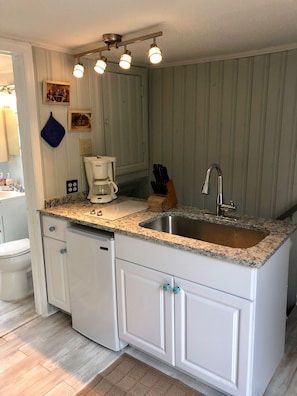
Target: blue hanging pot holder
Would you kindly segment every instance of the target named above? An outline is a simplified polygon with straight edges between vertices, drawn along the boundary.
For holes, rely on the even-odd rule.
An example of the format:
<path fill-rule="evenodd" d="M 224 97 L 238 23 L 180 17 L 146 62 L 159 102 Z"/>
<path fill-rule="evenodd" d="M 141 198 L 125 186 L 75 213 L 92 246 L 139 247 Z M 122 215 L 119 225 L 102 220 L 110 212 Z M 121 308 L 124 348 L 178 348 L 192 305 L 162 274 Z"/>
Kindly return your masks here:
<path fill-rule="evenodd" d="M 51 111 L 49 118 L 41 132 L 41 135 L 44 140 L 52 147 L 56 147 L 59 145 L 63 138 L 65 134 L 65 129 L 53 116 Z"/>

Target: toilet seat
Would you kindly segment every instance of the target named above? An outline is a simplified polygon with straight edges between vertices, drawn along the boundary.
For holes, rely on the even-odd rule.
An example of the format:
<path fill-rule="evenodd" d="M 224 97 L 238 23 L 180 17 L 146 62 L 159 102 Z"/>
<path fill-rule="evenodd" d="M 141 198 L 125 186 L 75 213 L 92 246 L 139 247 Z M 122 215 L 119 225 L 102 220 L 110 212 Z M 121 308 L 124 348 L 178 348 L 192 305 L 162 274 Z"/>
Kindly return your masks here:
<path fill-rule="evenodd" d="M 24 239 L 17 240 L 4 243 L 0 244 L 0 260 L 3 259 L 20 256 L 30 252 L 30 242 L 28 238 L 24 238 Z"/>

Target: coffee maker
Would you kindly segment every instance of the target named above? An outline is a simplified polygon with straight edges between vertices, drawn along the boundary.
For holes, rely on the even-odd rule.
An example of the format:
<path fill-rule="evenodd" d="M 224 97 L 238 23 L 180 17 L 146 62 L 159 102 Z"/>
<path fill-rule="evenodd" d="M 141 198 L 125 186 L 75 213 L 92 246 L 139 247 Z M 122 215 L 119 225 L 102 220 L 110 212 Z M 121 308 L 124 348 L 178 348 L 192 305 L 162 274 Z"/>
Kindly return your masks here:
<path fill-rule="evenodd" d="M 94 157 L 84 157 L 85 168 L 86 172 L 87 179 L 89 186 L 89 192 L 87 198 L 93 203 L 107 203 L 117 198 L 118 187 L 115 182 L 115 168 L 116 158 L 114 157 L 102 156 L 98 156 Z"/>

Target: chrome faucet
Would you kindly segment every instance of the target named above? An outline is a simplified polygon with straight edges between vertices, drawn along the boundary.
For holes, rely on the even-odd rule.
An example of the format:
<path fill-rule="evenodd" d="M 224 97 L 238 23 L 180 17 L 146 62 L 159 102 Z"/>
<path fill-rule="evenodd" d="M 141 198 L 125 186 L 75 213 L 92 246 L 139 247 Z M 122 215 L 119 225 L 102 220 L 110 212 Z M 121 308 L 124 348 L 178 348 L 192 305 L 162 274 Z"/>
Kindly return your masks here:
<path fill-rule="evenodd" d="M 205 179 L 204 183 L 202 187 L 202 194 L 208 195 L 209 193 L 209 187 L 210 177 L 213 169 L 217 170 L 217 188 L 216 209 L 216 215 L 219 216 L 224 216 L 224 213 L 231 210 L 236 210 L 236 206 L 232 200 L 229 204 L 224 204 L 223 201 L 223 179 L 222 170 L 219 164 L 214 163 L 212 164 L 211 164 L 207 170 Z"/>

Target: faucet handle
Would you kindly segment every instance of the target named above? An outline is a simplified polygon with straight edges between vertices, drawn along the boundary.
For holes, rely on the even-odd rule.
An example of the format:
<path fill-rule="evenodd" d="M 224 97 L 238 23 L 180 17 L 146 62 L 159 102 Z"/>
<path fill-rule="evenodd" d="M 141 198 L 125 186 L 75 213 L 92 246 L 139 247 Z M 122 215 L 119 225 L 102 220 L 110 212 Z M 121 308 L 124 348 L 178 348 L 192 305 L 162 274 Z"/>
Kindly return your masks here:
<path fill-rule="evenodd" d="M 227 212 L 231 210 L 236 210 L 236 206 L 232 200 L 231 200 L 229 204 L 224 204 L 223 202 L 220 206 L 220 209 L 225 212 Z"/>

